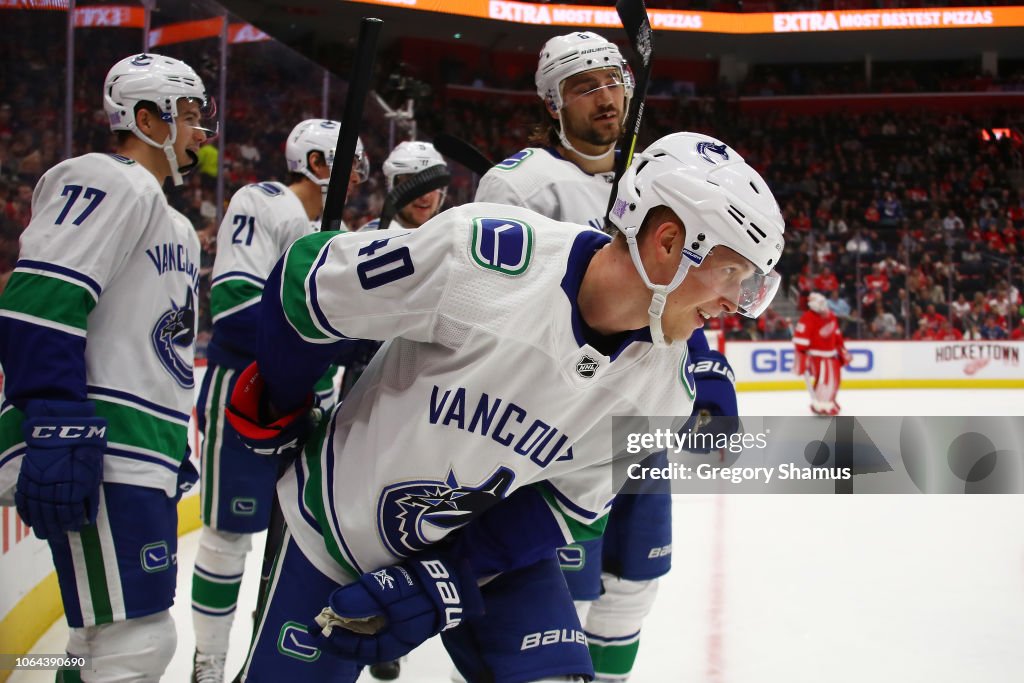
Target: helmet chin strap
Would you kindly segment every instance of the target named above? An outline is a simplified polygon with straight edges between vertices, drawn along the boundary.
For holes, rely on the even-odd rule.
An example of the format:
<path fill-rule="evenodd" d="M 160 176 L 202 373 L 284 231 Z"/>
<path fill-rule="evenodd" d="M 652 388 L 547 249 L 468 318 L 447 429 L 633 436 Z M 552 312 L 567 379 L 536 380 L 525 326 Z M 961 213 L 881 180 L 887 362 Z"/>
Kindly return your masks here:
<path fill-rule="evenodd" d="M 179 167 L 174 146 L 176 139 L 177 128 L 173 119 L 170 124 L 170 132 L 167 139 L 162 143 L 158 143 L 136 127 L 132 127 L 132 133 L 137 137 L 150 146 L 162 149 L 167 160 L 174 186 L 183 186 L 183 174 L 193 170 L 198 163 L 198 157 L 192 152 L 188 151 L 191 163 L 183 167 Z"/>
<path fill-rule="evenodd" d="M 562 144 L 566 149 L 570 150 L 579 156 L 590 161 L 596 161 L 604 158 L 614 153 L 615 145 L 611 144 L 606 152 L 596 155 L 590 155 L 582 152 L 574 147 L 569 141 L 564 132 L 563 126 L 559 125 L 558 128 L 558 135 Z"/>
<path fill-rule="evenodd" d="M 681 256 L 677 270 L 669 284 L 653 284 L 647 274 L 640 257 L 637 241 L 638 227 L 628 231 L 626 237 L 632 262 L 640 275 L 646 287 L 652 291 L 652 300 L 648 310 L 649 318 L 649 325 L 652 341 L 656 347 L 667 347 L 680 341 L 676 340 L 669 341 L 665 338 L 662 325 L 662 318 L 668 295 L 678 288 L 686 276 L 690 267 L 695 264 L 688 258 Z"/>

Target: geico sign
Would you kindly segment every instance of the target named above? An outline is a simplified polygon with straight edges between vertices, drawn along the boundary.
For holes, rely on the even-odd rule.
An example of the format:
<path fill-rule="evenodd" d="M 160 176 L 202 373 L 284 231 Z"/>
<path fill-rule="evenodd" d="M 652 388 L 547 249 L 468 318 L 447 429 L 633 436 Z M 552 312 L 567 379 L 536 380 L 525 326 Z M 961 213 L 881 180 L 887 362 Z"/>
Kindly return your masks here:
<path fill-rule="evenodd" d="M 771 373 L 793 373 L 795 354 L 794 349 L 760 349 L 754 351 L 751 356 L 751 367 L 754 373 L 762 374 Z M 874 356 L 872 350 L 860 348 L 853 348 L 848 350 L 852 358 L 850 366 L 844 370 L 855 373 L 863 373 L 871 371 L 874 365 Z"/>

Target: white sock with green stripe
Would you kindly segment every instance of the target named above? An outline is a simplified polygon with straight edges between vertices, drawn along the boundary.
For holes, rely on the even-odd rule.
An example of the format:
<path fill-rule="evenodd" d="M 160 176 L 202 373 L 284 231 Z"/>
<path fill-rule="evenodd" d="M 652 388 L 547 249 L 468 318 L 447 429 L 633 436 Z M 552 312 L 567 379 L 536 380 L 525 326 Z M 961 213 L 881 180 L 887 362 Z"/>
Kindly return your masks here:
<path fill-rule="evenodd" d="M 593 602 L 586 616 L 585 629 L 596 676 L 595 680 L 605 682 L 622 682 L 628 678 L 635 662 L 639 647 L 640 631 L 644 617 L 648 614 L 653 604 L 657 589 L 657 580 L 643 581 L 630 581 L 604 573 L 602 579 L 604 591 L 598 600 Z"/>
<path fill-rule="evenodd" d="M 218 531 L 206 526 L 201 529 L 200 541 L 193 575 L 192 596 L 192 611 L 197 651 L 207 654 L 227 653 L 230 632 L 234 617 L 247 553 L 251 548 L 252 534 L 241 534 Z"/>

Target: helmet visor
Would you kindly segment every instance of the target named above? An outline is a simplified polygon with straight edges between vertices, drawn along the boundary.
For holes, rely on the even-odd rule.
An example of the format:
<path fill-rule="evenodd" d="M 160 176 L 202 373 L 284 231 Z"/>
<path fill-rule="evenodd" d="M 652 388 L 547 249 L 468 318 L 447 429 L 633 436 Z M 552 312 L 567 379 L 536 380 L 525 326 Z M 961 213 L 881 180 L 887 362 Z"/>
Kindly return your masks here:
<path fill-rule="evenodd" d="M 219 121 L 217 117 L 217 107 L 214 97 L 210 96 L 205 99 L 194 97 L 181 97 L 178 101 L 178 118 L 183 120 L 185 125 L 195 130 L 201 131 L 206 137 L 204 144 L 212 143 L 219 135 Z M 195 105 L 198 109 L 191 106 Z"/>
<path fill-rule="evenodd" d="M 741 283 L 736 303 L 738 312 L 749 318 L 757 318 L 768 308 L 777 293 L 782 279 L 777 272 L 772 271 L 767 274 L 756 273 L 746 279 Z"/>
<path fill-rule="evenodd" d="M 617 97 L 620 93 L 624 99 L 626 90 L 626 81 L 622 70 L 617 67 L 605 67 L 583 72 L 566 78 L 562 85 L 562 93 L 563 107 L 568 107 L 579 100 L 591 100 L 601 97 Z"/>
<path fill-rule="evenodd" d="M 728 300 L 735 308 L 738 313 L 750 318 L 756 318 L 764 312 L 772 301 L 780 285 L 781 278 L 775 270 L 766 274 L 759 272 L 750 261 L 731 249 L 719 245 L 711 251 L 700 266 L 689 270 L 689 277 L 697 278 L 706 294 L 710 294 Z"/>

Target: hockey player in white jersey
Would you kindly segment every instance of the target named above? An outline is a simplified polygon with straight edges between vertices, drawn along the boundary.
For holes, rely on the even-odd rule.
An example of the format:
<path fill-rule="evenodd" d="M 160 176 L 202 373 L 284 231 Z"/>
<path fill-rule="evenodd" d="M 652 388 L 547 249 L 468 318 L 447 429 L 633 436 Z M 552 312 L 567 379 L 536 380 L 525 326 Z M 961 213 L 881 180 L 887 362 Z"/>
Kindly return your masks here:
<path fill-rule="evenodd" d="M 628 102 L 624 87 L 608 87 L 572 97 L 583 87 L 590 87 L 611 72 L 610 83 L 628 74 L 593 59 L 591 55 L 610 55 L 613 61 L 621 62 L 617 48 L 595 34 L 574 33 L 549 39 L 541 51 L 534 82 L 554 122 L 547 132 L 552 147 L 522 151 L 486 173 L 475 200 L 514 204 L 560 220 L 602 227 L 609 196 L 611 173 L 593 174 L 593 169 L 611 170 L 614 148 L 622 128 L 612 126 L 609 111 L 626 111 Z M 638 651 L 641 625 L 656 596 L 658 578 L 670 571 L 672 535 L 669 481 L 647 481 L 642 495 L 617 496 L 611 509 L 606 534 L 591 541 L 559 549 L 559 557 L 588 639 L 598 681 L 621 681 L 627 679 Z M 697 410 L 713 416 L 736 410 L 735 390 L 728 363 L 719 352 L 709 348 L 701 330 L 689 340 L 691 364 L 702 369 L 695 373 L 698 390 Z M 593 160 L 575 151 L 588 142 Z M 555 137 L 568 141 L 556 147 Z"/>
<path fill-rule="evenodd" d="M 202 80 L 186 63 L 148 52 L 123 59 L 110 69 L 103 85 L 103 101 L 111 130 L 118 135 L 118 154 L 90 153 L 58 164 L 43 175 L 33 193 L 32 220 L 22 235 L 20 259 L 0 302 L 0 361 L 6 374 L 0 423 L 0 491 L 6 501 L 12 492 L 19 515 L 51 548 L 70 634 L 66 652 L 89 659 L 88 670 L 61 672 L 57 679 L 94 682 L 159 680 L 175 649 L 175 629 L 169 612 L 176 585 L 177 499 L 197 478 L 187 456 L 187 428 L 193 397 L 194 307 L 199 275 L 199 241 L 191 224 L 168 204 L 161 187 L 169 176 L 179 185 L 209 132 L 201 127 L 209 103 Z"/>
<path fill-rule="evenodd" d="M 233 196 L 219 229 L 217 254 L 213 270 L 211 298 L 213 333 L 208 350 L 208 366 L 197 402 L 198 424 L 203 437 L 201 492 L 202 527 L 192 586 L 192 614 L 197 643 L 192 678 L 195 683 L 222 683 L 229 638 L 247 554 L 251 547 L 253 534 L 267 529 L 278 470 L 276 458 L 253 458 L 224 419 L 224 409 L 239 372 L 254 361 L 259 330 L 258 305 L 267 276 L 289 245 L 299 238 L 314 232 L 314 222 L 322 213 L 325 189 L 329 180 L 340 123 L 332 120 L 310 119 L 297 124 L 286 139 L 285 154 L 291 183 L 263 182 L 244 186 Z M 359 140 L 349 180 L 349 192 L 368 176 L 368 161 Z M 334 401 L 333 371 L 326 372 L 315 387 L 320 408 L 328 410 Z"/>
<path fill-rule="evenodd" d="M 447 169 L 447 164 L 431 143 L 422 141 L 403 141 L 396 146 L 382 164 L 382 169 L 386 182 L 386 188 L 389 192 L 402 182 L 420 172 L 431 168 L 440 167 Z M 399 208 L 389 228 L 416 229 L 439 212 L 445 200 L 446 188 L 440 188 L 425 193 L 404 206 Z M 362 229 L 367 230 L 379 229 L 381 220 L 375 219 L 366 224 Z"/>
<path fill-rule="evenodd" d="M 567 669 L 563 658 L 548 656 L 566 646 L 587 653 L 582 634 L 537 649 L 537 666 L 516 673 L 495 665 L 514 650 L 538 645 L 529 633 L 488 629 L 488 624 L 533 616 L 521 603 L 505 604 L 501 576 L 478 589 L 478 581 L 503 570 L 512 573 L 550 556 L 556 546 L 601 533 L 612 492 L 611 416 L 690 415 L 695 392 L 684 341 L 713 314 L 738 312 L 755 317 L 767 306 L 779 283 L 773 269 L 783 249 L 783 220 L 769 189 L 730 147 L 705 136 L 681 133 L 665 137 L 638 157 L 621 182 L 612 215 L 615 239 L 583 226 L 560 223 L 522 208 L 475 203 L 444 212 L 417 230 L 309 236 L 291 246 L 265 286 L 259 361 L 239 377 L 227 416 L 256 452 L 292 452 L 306 439 L 305 450 L 277 487 L 288 528 L 241 680 L 356 680 L 360 665 L 398 657 L 441 630 L 477 636 L 445 641 L 467 680 L 536 681 L 565 675 L 592 676 L 592 669 Z M 311 386 L 340 348 L 352 338 L 389 339 L 332 418 L 310 431 Z M 574 611 L 562 580 L 562 607 Z M 548 610 L 551 596 L 538 594 L 538 603 Z M 490 515 L 502 517 L 502 527 L 486 524 Z M 318 612 L 312 637 L 306 628 Z"/>
<path fill-rule="evenodd" d="M 541 214 L 555 219 L 588 224 L 597 229 L 604 229 L 604 215 L 612 188 L 615 145 L 622 133 L 624 120 L 633 91 L 632 76 L 618 47 L 593 32 L 576 32 L 550 39 L 542 48 L 535 80 L 538 92 L 550 119 L 531 140 L 532 146 L 520 151 L 496 165 L 481 178 L 475 200 L 529 207 Z"/>

